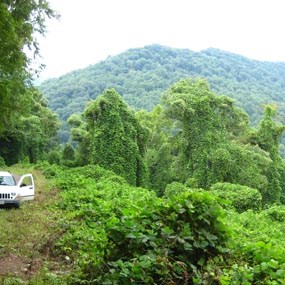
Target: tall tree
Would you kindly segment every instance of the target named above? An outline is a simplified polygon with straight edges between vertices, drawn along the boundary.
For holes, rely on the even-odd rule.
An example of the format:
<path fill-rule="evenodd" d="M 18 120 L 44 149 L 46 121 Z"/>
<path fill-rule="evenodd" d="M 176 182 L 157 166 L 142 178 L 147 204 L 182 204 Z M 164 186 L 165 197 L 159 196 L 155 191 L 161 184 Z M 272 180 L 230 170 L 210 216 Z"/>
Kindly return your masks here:
<path fill-rule="evenodd" d="M 39 48 L 36 36 L 40 34 L 44 34 L 46 30 L 45 21 L 46 17 L 54 17 L 55 13 L 50 8 L 47 1 L 43 0 L 29 0 L 25 1 L 3 0 L 0 4 L 0 104 L 0 133 L 10 126 L 11 122 L 19 117 L 19 114 L 26 113 L 26 106 L 30 104 L 32 99 L 26 91 L 30 86 L 29 82 L 32 76 L 31 65 L 32 57 L 39 55 Z M 27 49 L 30 50 L 31 57 L 27 55 Z"/>
<path fill-rule="evenodd" d="M 264 195 L 264 203 L 269 203 L 280 202 L 281 194 L 284 187 L 284 182 L 282 181 L 281 174 L 284 173 L 284 165 L 279 151 L 279 147 L 282 135 L 285 129 L 285 126 L 278 123 L 273 119 L 276 117 L 276 107 L 272 105 L 267 105 L 265 109 L 264 116 L 260 123 L 256 132 L 253 132 L 250 139 L 251 143 L 259 145 L 259 147 L 268 152 L 270 157 L 272 161 L 269 168 L 267 172 L 268 181 L 269 181 L 268 187 Z"/>
<path fill-rule="evenodd" d="M 58 127 L 58 122 L 56 117 L 48 108 L 41 95 L 32 87 L 31 80 L 36 70 L 31 67 L 33 60 L 39 55 L 39 48 L 36 36 L 45 34 L 46 29 L 45 22 L 46 18 L 56 16 L 46 0 L 29 0 L 25 1 L 3 0 L 0 4 L 0 146 L 1 144 L 0 154 L 6 161 L 8 165 L 16 162 L 24 157 L 28 157 L 32 163 L 38 160 L 51 142 L 55 135 Z"/>
<path fill-rule="evenodd" d="M 91 101 L 84 111 L 84 116 L 87 123 L 87 129 L 89 134 L 90 150 L 89 162 L 98 164 L 126 178 L 129 183 L 139 186 L 145 184 L 145 180 L 146 170 L 143 158 L 145 147 L 145 132 L 139 123 L 134 114 L 123 101 L 120 95 L 113 89 L 104 91 L 96 100 Z"/>
<path fill-rule="evenodd" d="M 151 112 L 147 112 L 146 110 L 142 110 L 136 113 L 136 117 L 137 117 L 141 125 L 146 129 L 148 134 L 147 138 L 145 158 L 148 170 L 148 187 L 155 190 L 159 195 L 163 194 L 166 186 L 168 184 L 172 181 L 172 177 L 171 166 L 172 165 L 174 156 L 171 154 L 173 148 L 171 138 L 171 132 L 173 129 L 172 121 L 168 118 L 165 115 L 164 109 L 161 105 L 157 105 Z"/>
<path fill-rule="evenodd" d="M 209 87 L 206 81 L 200 79 L 196 80 L 189 79 L 182 80 L 173 85 L 164 96 L 164 103 L 168 116 L 179 122 L 173 132 L 177 142 L 176 148 L 177 157 L 172 168 L 176 170 L 176 180 L 182 182 L 186 182 L 193 186 L 208 188 L 215 182 L 229 182 L 239 184 L 243 184 L 252 187 L 266 187 L 267 181 L 264 172 L 270 160 L 264 151 L 247 146 L 242 143 L 245 139 L 249 130 L 248 123 L 248 119 L 244 112 L 235 106 L 232 99 L 222 96 L 216 95 Z"/>

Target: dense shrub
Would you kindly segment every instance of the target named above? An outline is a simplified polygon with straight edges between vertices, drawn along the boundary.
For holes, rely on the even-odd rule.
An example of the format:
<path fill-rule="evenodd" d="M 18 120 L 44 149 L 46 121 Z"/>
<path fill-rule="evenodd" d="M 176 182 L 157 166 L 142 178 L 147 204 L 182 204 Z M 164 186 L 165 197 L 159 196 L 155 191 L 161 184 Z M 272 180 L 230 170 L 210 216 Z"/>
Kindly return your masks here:
<path fill-rule="evenodd" d="M 283 222 L 285 221 L 285 206 L 283 205 L 279 205 L 281 206 L 272 206 L 272 207 L 265 210 L 264 209 L 264 214 L 269 217 L 272 221 Z"/>
<path fill-rule="evenodd" d="M 262 205 L 262 197 L 260 193 L 257 189 L 254 189 L 249 187 L 236 184 L 224 183 L 217 183 L 212 186 L 210 190 L 216 195 L 222 198 L 230 201 L 232 205 L 238 212 L 242 212 L 251 209 L 256 210 L 260 210 Z"/>
<path fill-rule="evenodd" d="M 68 278 L 68 284 L 193 284 L 197 285 L 210 284 L 224 285 L 265 284 L 269 285 L 284 284 L 285 276 L 285 259 L 283 231 L 283 207 L 277 206 L 261 211 L 246 210 L 241 213 L 229 207 L 226 212 L 219 206 L 223 199 L 218 198 L 210 192 L 202 189 L 196 190 L 190 189 L 179 183 L 169 183 L 164 197 L 160 198 L 153 192 L 146 189 L 131 186 L 122 178 L 98 166 L 90 166 L 68 169 L 46 165 L 47 173 L 53 177 L 55 186 L 63 190 L 59 194 L 58 208 L 64 213 L 60 222 L 63 233 L 56 246 L 54 253 L 67 258 L 74 267 Z M 241 194 L 245 191 L 245 195 L 257 193 L 240 185 L 222 183 L 213 186 L 211 191 L 227 191 Z M 248 209 L 249 205 L 233 200 L 238 210 Z M 255 198 L 259 201 L 256 205 L 251 199 L 251 206 L 260 205 L 260 194 Z"/>
<path fill-rule="evenodd" d="M 193 276 L 193 268 L 199 263 L 206 262 L 208 258 L 221 252 L 225 247 L 225 243 L 228 237 L 226 228 L 220 220 L 222 211 L 215 198 L 207 193 L 197 192 L 190 193 L 185 192 L 175 196 L 169 200 L 157 199 L 144 207 L 139 215 L 120 216 L 119 223 L 105 228 L 108 236 L 114 246 L 110 252 L 109 261 L 109 268 L 102 278 L 102 284 L 129 284 L 133 283 L 140 284 L 182 284 L 191 280 Z"/>
<path fill-rule="evenodd" d="M 55 176 L 55 185 L 64 190 L 60 195 L 60 202 L 58 206 L 65 212 L 63 226 L 67 230 L 57 244 L 58 253 L 69 256 L 74 263 L 75 268 L 70 283 L 77 284 L 174 284 L 190 282 L 195 274 L 193 270 L 206 262 L 210 258 L 222 252 L 226 247 L 226 242 L 228 238 L 228 231 L 221 219 L 223 212 L 215 197 L 211 193 L 203 192 L 180 191 L 181 185 L 172 184 L 173 191 L 168 197 L 158 198 L 154 192 L 141 188 L 132 187 L 122 179 L 111 172 L 95 166 L 88 166 L 58 172 Z"/>
<path fill-rule="evenodd" d="M 259 241 L 261 242 L 251 243 L 241 249 L 243 254 L 239 263 L 233 263 L 230 268 L 224 268 L 222 276 L 220 278 L 220 284 L 225 285 L 248 285 L 252 284 L 273 285 L 283 285 L 285 282 L 285 265 L 284 250 L 276 249 L 270 244 Z"/>
<path fill-rule="evenodd" d="M 171 183 L 166 185 L 165 191 L 164 194 L 167 197 L 171 197 L 184 192 L 187 191 L 192 191 L 183 184 L 178 182 L 173 182 Z"/>

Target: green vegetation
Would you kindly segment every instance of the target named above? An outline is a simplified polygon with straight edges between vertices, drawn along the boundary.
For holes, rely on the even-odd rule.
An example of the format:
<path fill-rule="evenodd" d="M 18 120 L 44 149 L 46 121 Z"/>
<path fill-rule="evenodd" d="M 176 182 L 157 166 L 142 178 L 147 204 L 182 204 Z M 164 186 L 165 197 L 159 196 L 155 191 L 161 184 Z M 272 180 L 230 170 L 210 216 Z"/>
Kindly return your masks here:
<path fill-rule="evenodd" d="M 116 57 L 111 57 L 97 65 L 45 83 L 41 87 L 51 99 L 51 105 L 70 126 L 70 140 L 65 132 L 65 144 L 59 144 L 55 136 L 59 126 L 58 118 L 48 107 L 44 96 L 30 84 L 29 59 L 23 51 L 24 46 L 34 46 L 37 54 L 38 50 L 34 37 L 35 31 L 45 33 L 44 18 L 55 15 L 45 1 L 6 1 L 0 5 L 0 97 L 0 166 L 16 174 L 33 173 L 36 185 L 36 200 L 22 205 L 20 209 L 0 209 L 0 283 L 6 285 L 152 284 L 231 285 L 263 284 L 268 285 L 285 284 L 285 241 L 284 234 L 285 212 L 285 164 L 279 149 L 285 126 L 280 123 L 284 111 L 269 102 L 278 103 L 284 92 L 284 64 L 263 63 L 211 49 L 198 53 L 167 48 L 155 45 L 141 49 L 134 49 Z M 249 116 L 240 106 L 245 106 L 254 124 L 250 124 Z M 261 112 L 260 103 L 267 103 Z M 138 110 L 131 109 L 125 100 Z M 237 105 L 233 99 L 222 94 L 238 99 Z"/>
<path fill-rule="evenodd" d="M 14 231 L 12 222 L 7 233 L 3 233 L 3 250 L 0 256 L 7 263 L 11 252 L 18 252 L 12 257 L 23 265 L 34 263 L 25 260 L 37 260 L 37 266 L 25 276 L 20 272 L 9 276 L 8 270 L 2 273 L 7 284 L 91 284 L 266 284 L 284 284 L 285 278 L 284 239 L 283 234 L 285 217 L 283 205 L 285 190 L 283 180 L 285 169 L 278 147 L 284 127 L 275 121 L 276 111 L 272 105 L 267 105 L 263 118 L 255 129 L 250 127 L 247 115 L 227 97 L 215 95 L 205 80 L 183 79 L 172 85 L 165 93 L 160 104 L 150 112 L 131 110 L 114 89 L 105 90 L 97 99 L 90 102 L 82 113 L 72 115 L 69 120 L 73 142 L 51 149 L 45 156 L 51 163 L 43 162 L 38 164 L 36 175 L 44 174 L 48 180 L 50 187 L 44 186 L 45 196 L 52 194 L 50 199 L 44 198 L 37 203 L 37 208 L 44 206 L 43 211 L 32 214 L 31 202 L 22 209 L 34 225 L 35 233 L 29 227 L 22 231 L 26 246 L 20 248 L 21 239 L 15 241 L 7 238 Z M 14 210 L 0 213 L 13 221 Z M 39 223 L 42 214 L 48 216 Z M 33 247 L 33 252 L 27 253 L 28 247 Z"/>
<path fill-rule="evenodd" d="M 29 169 L 35 175 L 37 188 L 42 189 L 38 194 L 37 201 L 24 205 L 20 210 L 0 211 L 7 231 L 1 232 L 1 244 L 0 261 L 8 256 L 21 261 L 26 271 L 4 276 L 3 284 L 23 284 L 27 285 L 44 284 L 206 284 L 284 284 L 285 279 L 284 240 L 283 236 L 285 216 L 284 206 L 273 206 L 262 210 L 251 200 L 256 211 L 243 209 L 241 213 L 228 206 L 228 202 L 219 198 L 207 190 L 190 188 L 176 182 L 169 185 L 164 196 L 160 198 L 153 192 L 146 189 L 131 186 L 122 178 L 96 165 L 92 166 L 65 168 L 44 163 L 37 166 L 37 170 Z M 240 192 L 254 193 L 250 188 L 219 184 L 213 188 L 233 192 L 234 186 Z M 13 232 L 21 233 L 18 239 L 5 239 Z M 24 216 L 16 230 L 14 226 L 14 219 L 19 219 L 18 215 Z M 10 169 L 19 173 L 27 170 L 18 166 Z M 245 205 L 246 199 L 234 205 Z M 45 174 L 48 180 L 42 178 L 41 171 Z M 32 270 L 28 267 L 32 263 Z"/>
<path fill-rule="evenodd" d="M 19 209 L 0 209 L 0 225 L 1 229 L 0 236 L 0 262 L 1 266 L 0 271 L 0 283 L 4 285 L 16 285 L 20 284 L 39 285 L 49 284 L 58 285 L 63 283 L 52 282 L 56 279 L 53 277 L 52 268 L 55 268 L 59 272 L 68 270 L 68 266 L 52 254 L 53 246 L 62 234 L 62 229 L 57 225 L 60 218 L 60 212 L 52 210 L 51 206 L 56 200 L 56 191 L 39 170 L 30 165 L 15 165 L 7 169 L 12 173 L 19 175 L 27 173 L 32 173 L 35 179 L 36 191 L 36 197 L 34 201 L 23 203 Z"/>
<path fill-rule="evenodd" d="M 0 111 L 0 156 L 6 164 L 10 164 L 16 163 L 20 160 L 27 160 L 34 162 L 43 157 L 44 152 L 54 143 L 56 132 L 59 127 L 57 116 L 47 107 L 47 102 L 39 92 L 32 86 L 31 81 L 35 71 L 32 70 L 33 59 L 28 57 L 24 51 L 27 47 L 35 57 L 38 55 L 39 51 L 35 33 L 41 34 L 45 34 L 45 21 L 46 17 L 55 17 L 54 13 L 49 7 L 47 1 L 12 1 L 2 1 L 0 5 Z"/>
<path fill-rule="evenodd" d="M 279 112 L 280 120 L 284 123 L 284 113 L 283 100 L 285 89 L 285 63 L 262 62 L 249 59 L 238 55 L 212 48 L 199 52 L 183 49 L 177 49 L 156 45 L 152 45 L 141 48 L 131 49 L 119 55 L 110 57 L 101 62 L 83 69 L 75 71 L 60 77 L 43 82 L 39 88 L 49 100 L 49 105 L 59 116 L 65 122 L 68 117 L 75 113 L 81 113 L 90 99 L 94 99 L 106 89 L 115 88 L 129 105 L 137 109 L 152 110 L 160 101 L 161 95 L 173 84 L 183 78 L 206 78 L 214 92 L 220 95 L 224 95 L 236 100 L 239 107 L 243 108 L 249 115 L 253 125 L 257 124 L 262 116 L 264 104 L 274 103 L 280 108 Z M 68 141 L 68 132 L 66 126 L 61 132 L 61 140 Z"/>

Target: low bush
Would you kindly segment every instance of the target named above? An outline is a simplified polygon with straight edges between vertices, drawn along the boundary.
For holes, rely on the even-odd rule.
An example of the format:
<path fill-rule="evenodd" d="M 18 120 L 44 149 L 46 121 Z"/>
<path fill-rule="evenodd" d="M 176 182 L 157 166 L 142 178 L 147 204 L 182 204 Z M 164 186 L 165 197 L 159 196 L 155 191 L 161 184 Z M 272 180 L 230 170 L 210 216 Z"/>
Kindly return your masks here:
<path fill-rule="evenodd" d="M 192 191 L 183 184 L 178 182 L 173 182 L 171 183 L 166 185 L 165 191 L 164 194 L 167 197 L 171 197 L 184 192 L 187 191 Z"/>
<path fill-rule="evenodd" d="M 281 205 L 277 206 L 277 205 L 264 210 L 264 212 L 263 210 L 264 215 L 268 216 L 272 221 L 283 222 L 285 221 L 285 205 Z"/>
<path fill-rule="evenodd" d="M 242 212 L 250 209 L 255 210 L 260 210 L 262 206 L 262 197 L 259 191 L 255 189 L 249 187 L 236 184 L 226 183 L 216 183 L 210 188 L 211 192 L 223 199 L 230 200 L 231 204 L 238 212 Z"/>

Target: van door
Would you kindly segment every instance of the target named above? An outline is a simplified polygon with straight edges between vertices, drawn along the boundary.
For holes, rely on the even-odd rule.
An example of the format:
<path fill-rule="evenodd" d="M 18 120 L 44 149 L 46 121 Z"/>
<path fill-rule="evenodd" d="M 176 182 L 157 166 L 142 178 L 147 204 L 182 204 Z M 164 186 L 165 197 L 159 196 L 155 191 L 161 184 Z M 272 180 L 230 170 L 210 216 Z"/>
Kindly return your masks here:
<path fill-rule="evenodd" d="M 32 174 L 26 174 L 21 177 L 17 185 L 18 185 L 20 193 L 19 191 L 19 193 L 21 196 L 21 200 L 34 200 L 35 190 L 34 182 Z"/>

